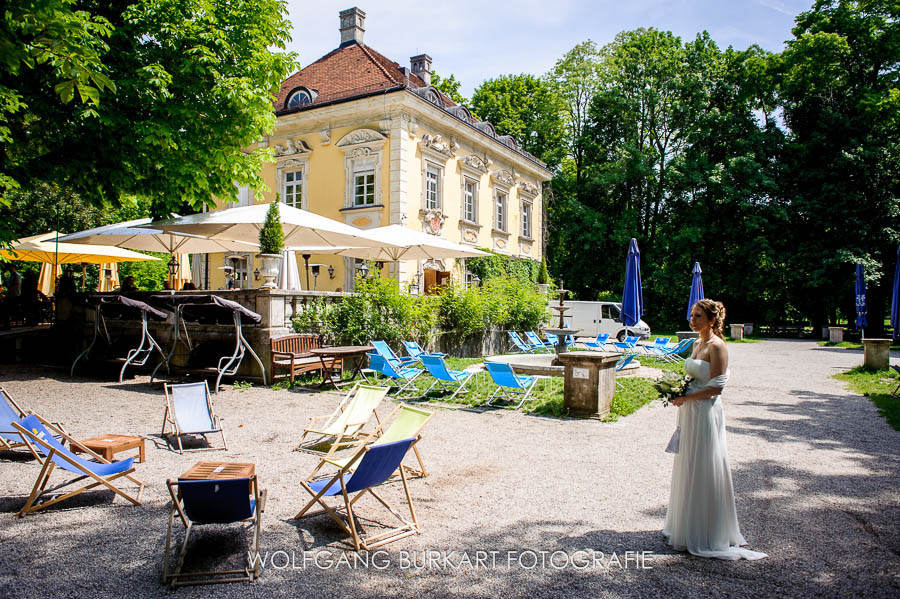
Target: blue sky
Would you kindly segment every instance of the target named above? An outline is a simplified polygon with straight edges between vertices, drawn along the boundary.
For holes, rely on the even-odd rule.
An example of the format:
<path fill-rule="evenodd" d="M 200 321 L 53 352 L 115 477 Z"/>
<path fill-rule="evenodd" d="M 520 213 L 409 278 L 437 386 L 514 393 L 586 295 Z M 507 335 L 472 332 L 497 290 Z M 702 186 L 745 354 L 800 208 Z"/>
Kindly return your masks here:
<path fill-rule="evenodd" d="M 443 75 L 454 74 L 462 83 L 462 93 L 468 97 L 483 80 L 510 73 L 544 74 L 567 51 L 582 40 L 591 39 L 601 46 L 611 41 L 618 32 L 645 26 L 671 31 L 685 39 L 691 38 L 706 29 L 719 46 L 743 49 L 755 42 L 769 51 L 780 51 L 790 36 L 794 18 L 800 12 L 809 9 L 814 0 L 594 0 L 521 0 L 517 2 L 481 0 L 457 0 L 450 2 L 425 2 L 418 0 L 367 1 L 339 0 L 288 0 L 289 16 L 294 28 L 289 49 L 298 52 L 301 65 L 309 64 L 339 45 L 338 12 L 355 5 L 366 12 L 365 43 L 404 66 L 410 56 L 425 52 L 433 58 L 433 68 Z"/>

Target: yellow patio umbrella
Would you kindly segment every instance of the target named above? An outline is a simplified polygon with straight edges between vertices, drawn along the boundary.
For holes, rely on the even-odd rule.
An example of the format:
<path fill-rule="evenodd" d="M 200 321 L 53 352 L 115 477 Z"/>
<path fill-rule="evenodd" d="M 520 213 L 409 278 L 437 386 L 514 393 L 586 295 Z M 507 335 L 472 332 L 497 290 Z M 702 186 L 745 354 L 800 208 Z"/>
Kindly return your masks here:
<path fill-rule="evenodd" d="M 11 244 L 11 248 L 0 250 L 0 256 L 11 260 L 44 262 L 50 264 L 82 263 L 97 264 L 114 262 L 158 260 L 158 258 L 139 253 L 119 247 L 56 242 L 57 233 L 52 231 L 47 233 L 24 238 L 17 240 Z"/>
<path fill-rule="evenodd" d="M 116 263 L 104 263 L 100 265 L 100 275 L 98 287 L 98 292 L 111 292 L 120 287 L 118 272 L 118 269 Z M 111 274 L 107 279 L 106 275 L 107 273 Z"/>
<path fill-rule="evenodd" d="M 38 290 L 46 296 L 50 296 L 55 294 L 55 285 L 58 278 L 62 273 L 62 268 L 58 264 L 56 267 L 56 273 L 54 277 L 52 264 L 48 263 L 43 263 L 39 274 L 38 283 Z"/>

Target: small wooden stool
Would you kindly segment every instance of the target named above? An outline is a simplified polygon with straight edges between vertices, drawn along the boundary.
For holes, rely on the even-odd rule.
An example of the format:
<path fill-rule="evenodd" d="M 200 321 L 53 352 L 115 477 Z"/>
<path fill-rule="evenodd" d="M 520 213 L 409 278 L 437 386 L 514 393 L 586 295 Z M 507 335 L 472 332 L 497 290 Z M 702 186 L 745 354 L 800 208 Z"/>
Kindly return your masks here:
<path fill-rule="evenodd" d="M 145 439 L 141 436 L 135 436 L 112 434 L 108 434 L 91 438 L 80 442 L 81 444 L 100 455 L 112 463 L 114 454 L 130 449 L 138 448 L 138 460 L 141 464 L 145 462 Z M 72 445 L 72 452 L 80 452 L 79 447 Z"/>

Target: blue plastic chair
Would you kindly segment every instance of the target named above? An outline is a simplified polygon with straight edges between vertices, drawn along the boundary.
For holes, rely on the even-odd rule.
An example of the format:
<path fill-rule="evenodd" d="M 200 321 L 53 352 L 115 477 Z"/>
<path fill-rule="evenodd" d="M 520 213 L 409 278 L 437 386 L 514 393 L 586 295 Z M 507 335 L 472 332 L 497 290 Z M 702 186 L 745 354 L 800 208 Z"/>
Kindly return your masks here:
<path fill-rule="evenodd" d="M 431 386 L 424 393 L 426 394 L 438 384 L 442 390 L 448 390 L 453 392 L 449 399 L 452 400 L 457 394 L 461 393 L 468 381 L 472 379 L 472 372 L 450 370 L 441 356 L 435 355 L 423 355 L 421 359 L 425 367 L 431 376 L 435 379 Z"/>
<path fill-rule="evenodd" d="M 402 393 L 410 389 L 415 389 L 414 384 L 414 380 L 424 372 L 424 369 L 418 368 L 398 366 L 386 359 L 381 354 L 369 353 L 370 369 L 388 378 L 397 383 L 399 388 L 395 395 L 396 398 Z"/>
<path fill-rule="evenodd" d="M 13 428 L 20 433 L 22 439 L 28 443 L 33 450 L 43 455 L 45 460 L 32 490 L 22 510 L 18 513 L 19 517 L 38 511 L 93 488 L 102 485 L 136 505 L 140 505 L 140 496 L 145 484 L 129 475 L 134 469 L 134 457 L 111 463 L 35 414 L 31 414 L 22 419 L 12 423 Z M 45 488 L 55 467 L 77 475 L 74 479 L 49 489 Z M 133 497 L 110 482 L 124 476 L 139 486 L 137 496 Z M 76 489 L 39 503 L 40 497 L 81 481 L 86 484 Z M 86 460 L 63 446 L 60 437 L 70 445 L 93 457 L 96 461 Z"/>
<path fill-rule="evenodd" d="M 549 341 L 544 341 L 539 338 L 537 334 L 533 331 L 526 331 L 525 334 L 529 342 L 530 342 L 536 347 L 540 350 L 545 351 L 553 351 L 554 347 Z"/>
<path fill-rule="evenodd" d="M 493 405 L 494 398 L 501 392 L 505 398 L 515 402 L 514 395 L 520 395 L 521 399 L 514 409 L 518 409 L 529 397 L 538 379 L 538 376 L 522 375 L 516 375 L 510 365 L 502 362 L 485 362 L 484 364 L 491 378 L 497 387 L 487 401 L 487 405 Z"/>
<path fill-rule="evenodd" d="M 558 335 L 550 333 L 545 333 L 546 339 L 547 337 L 547 342 L 551 348 L 555 350 L 555 347 L 559 344 Z M 565 344 L 567 348 L 572 346 L 575 343 L 571 335 L 566 335 L 565 340 Z"/>
<path fill-rule="evenodd" d="M 673 347 L 663 350 L 657 350 L 657 357 L 669 362 L 675 362 L 682 361 L 685 359 L 680 355 L 689 350 L 692 346 L 694 342 L 694 338 L 686 338 Z"/>
<path fill-rule="evenodd" d="M 629 365 L 634 358 L 636 354 L 630 353 L 632 354 L 623 355 L 618 361 L 615 368 L 615 372 L 616 374 Z M 624 385 L 623 385 L 616 379 L 616 386 L 619 388 L 624 389 Z"/>
<path fill-rule="evenodd" d="M 404 341 L 403 343 L 406 350 L 410 357 L 414 358 L 416 360 L 420 360 L 422 355 L 432 355 L 442 357 L 447 357 L 445 353 L 434 352 L 430 354 L 423 349 L 421 347 L 416 341 Z"/>
<path fill-rule="evenodd" d="M 408 366 L 418 361 L 417 358 L 407 356 L 405 357 L 400 357 L 395 354 L 385 341 L 380 340 L 376 341 L 371 341 L 371 345 L 375 348 L 375 352 L 380 355 L 386 360 L 398 367 Z"/>
<path fill-rule="evenodd" d="M 301 481 L 301 485 L 313 498 L 296 514 L 295 520 L 327 512 L 352 539 L 355 550 L 368 550 L 420 532 L 407 482 L 406 469 L 402 462 L 409 449 L 414 445 L 417 439 L 411 438 L 390 443 L 363 446 L 333 477 L 310 481 Z M 366 493 L 370 493 L 400 521 L 400 525 L 379 534 L 363 538 L 357 529 L 358 519 L 355 514 L 358 500 Z M 380 496 L 374 492 L 373 488 L 387 481 L 399 469 L 411 519 L 406 519 Z M 342 506 L 332 508 L 322 500 L 326 497 L 331 497 L 341 495 L 343 499 Z M 322 506 L 323 510 L 308 512 L 316 504 Z M 346 513 L 347 523 L 338 512 L 342 508 Z"/>
<path fill-rule="evenodd" d="M 543 345 L 539 346 L 523 341 L 519 335 L 514 331 L 508 331 L 508 334 L 512 340 L 515 346 L 521 351 L 528 353 L 534 353 L 539 350 L 543 348 Z"/>
<path fill-rule="evenodd" d="M 637 353 L 638 349 L 637 344 L 639 337 L 635 336 L 628 336 L 621 342 L 614 342 L 614 346 L 618 349 L 624 353 Z"/>
<path fill-rule="evenodd" d="M 259 576 L 259 552 L 261 532 L 261 515 L 265 508 L 266 490 L 259 491 L 256 475 L 250 478 L 239 478 L 208 480 L 168 480 L 167 485 L 172 499 L 165 548 L 163 583 L 169 583 L 174 587 L 198 584 L 252 581 Z M 183 566 L 192 529 L 195 525 L 251 523 L 255 529 L 245 568 L 238 570 L 222 570 L 199 572 L 180 572 Z M 173 535 L 173 528 L 176 512 L 186 529 L 174 572 L 169 574 L 169 561 Z"/>
<path fill-rule="evenodd" d="M 610 336 L 608 333 L 602 333 L 597 335 L 596 339 L 593 341 L 585 341 L 584 344 L 588 347 L 595 350 L 605 350 L 607 342 Z"/>

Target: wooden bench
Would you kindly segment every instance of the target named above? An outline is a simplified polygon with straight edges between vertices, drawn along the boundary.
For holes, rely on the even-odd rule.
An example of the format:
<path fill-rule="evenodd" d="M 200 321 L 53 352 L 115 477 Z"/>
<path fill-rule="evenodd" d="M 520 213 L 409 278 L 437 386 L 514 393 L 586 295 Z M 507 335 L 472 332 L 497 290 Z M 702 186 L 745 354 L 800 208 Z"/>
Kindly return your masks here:
<path fill-rule="evenodd" d="M 275 338 L 270 340 L 271 350 L 271 369 L 273 381 L 276 374 L 276 368 L 288 369 L 291 383 L 294 383 L 295 375 L 318 370 L 322 370 L 322 361 L 317 355 L 311 354 L 309 350 L 321 348 L 321 337 L 316 334 L 295 334 Z M 341 371 L 342 360 L 331 358 L 325 358 L 325 362 L 332 371 Z"/>

